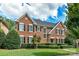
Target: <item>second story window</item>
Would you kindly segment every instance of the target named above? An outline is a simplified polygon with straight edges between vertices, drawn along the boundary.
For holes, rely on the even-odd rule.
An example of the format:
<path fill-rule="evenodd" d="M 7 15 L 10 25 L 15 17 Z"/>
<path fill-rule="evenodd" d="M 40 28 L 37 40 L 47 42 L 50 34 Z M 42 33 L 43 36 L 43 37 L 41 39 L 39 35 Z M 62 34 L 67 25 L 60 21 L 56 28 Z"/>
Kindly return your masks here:
<path fill-rule="evenodd" d="M 24 31 L 25 27 L 24 28 L 24 23 L 19 23 L 19 31 Z"/>
<path fill-rule="evenodd" d="M 61 30 L 61 35 L 64 35 L 64 29 Z"/>
<path fill-rule="evenodd" d="M 47 38 L 47 31 L 45 27 L 44 30 L 44 38 Z"/>
<path fill-rule="evenodd" d="M 58 27 L 56 30 L 56 34 L 59 35 L 60 33 L 60 31 Z"/>
<path fill-rule="evenodd" d="M 37 32 L 40 32 L 40 26 L 37 26 Z"/>
<path fill-rule="evenodd" d="M 33 25 L 31 24 L 29 24 L 29 32 L 33 32 Z"/>

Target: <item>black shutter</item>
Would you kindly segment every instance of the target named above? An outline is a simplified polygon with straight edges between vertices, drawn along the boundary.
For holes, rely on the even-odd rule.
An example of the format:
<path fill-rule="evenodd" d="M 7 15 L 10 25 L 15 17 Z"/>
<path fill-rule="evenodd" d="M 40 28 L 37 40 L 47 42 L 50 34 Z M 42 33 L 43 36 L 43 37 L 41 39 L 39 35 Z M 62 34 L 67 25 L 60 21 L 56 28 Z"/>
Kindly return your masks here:
<path fill-rule="evenodd" d="M 24 42 L 25 44 L 25 39 L 26 39 L 24 36 Z"/>
<path fill-rule="evenodd" d="M 18 31 L 19 29 L 19 22 L 18 24 Z"/>
<path fill-rule="evenodd" d="M 26 29 L 26 25 L 24 23 L 24 32 Z"/>
<path fill-rule="evenodd" d="M 34 31 L 35 27 L 34 29 L 35 26 L 33 24 L 33 33 Z"/>
<path fill-rule="evenodd" d="M 40 32 L 41 30 L 41 25 L 40 27 Z"/>
<path fill-rule="evenodd" d="M 37 25 L 36 27 L 36 32 L 37 30 Z"/>
<path fill-rule="evenodd" d="M 29 31 L 29 25 L 27 25 L 27 31 Z"/>
<path fill-rule="evenodd" d="M 27 37 L 27 43 L 29 43 L 29 37 Z"/>

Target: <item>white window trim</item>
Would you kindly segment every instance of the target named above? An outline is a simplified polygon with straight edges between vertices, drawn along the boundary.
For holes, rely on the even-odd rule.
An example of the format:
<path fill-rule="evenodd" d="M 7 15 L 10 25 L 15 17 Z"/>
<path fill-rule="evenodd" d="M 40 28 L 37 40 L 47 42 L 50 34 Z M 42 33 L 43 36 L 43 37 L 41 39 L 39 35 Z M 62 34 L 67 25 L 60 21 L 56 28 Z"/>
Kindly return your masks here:
<path fill-rule="evenodd" d="M 33 26 L 33 24 L 29 24 L 30 27 L 30 25 Z M 29 32 L 33 32 L 34 31 L 29 31 Z M 30 30 L 30 28 L 28 29 Z M 34 30 L 34 29 L 33 28 L 33 30 Z"/>
<path fill-rule="evenodd" d="M 20 37 L 24 37 L 24 35 L 20 35 Z"/>
<path fill-rule="evenodd" d="M 46 34 L 46 39 L 47 37 L 47 28 L 45 26 L 43 29 L 43 33 L 45 28 L 46 29 L 46 33 L 43 34 Z M 44 36 L 44 38 L 45 38 L 45 37 Z"/>
<path fill-rule="evenodd" d="M 32 36 L 28 36 L 32 38 L 34 37 Z M 31 42 L 30 44 L 32 44 Z"/>
<path fill-rule="evenodd" d="M 24 35 L 20 35 L 20 37 L 24 37 Z M 25 42 L 20 43 L 22 42 L 19 43 L 23 44 Z"/>
<path fill-rule="evenodd" d="M 34 36 L 30 36 L 28 37 L 32 37 Z"/>
<path fill-rule="evenodd" d="M 24 25 L 24 23 L 20 22 L 19 25 L 19 30 L 21 33 L 20 26 L 20 25 Z M 24 31 L 23 29 L 22 31 Z"/>
<path fill-rule="evenodd" d="M 56 27 L 57 33 L 55 34 L 60 35 L 59 32 L 59 30 L 61 29 L 57 28 Z"/>

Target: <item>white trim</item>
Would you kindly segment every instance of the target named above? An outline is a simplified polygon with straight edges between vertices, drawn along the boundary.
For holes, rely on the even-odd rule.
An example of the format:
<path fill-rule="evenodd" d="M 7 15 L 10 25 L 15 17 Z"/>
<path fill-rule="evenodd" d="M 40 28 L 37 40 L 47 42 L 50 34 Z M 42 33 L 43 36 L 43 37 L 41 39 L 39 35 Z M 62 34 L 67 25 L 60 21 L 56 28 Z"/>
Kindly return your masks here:
<path fill-rule="evenodd" d="M 32 37 L 34 36 L 30 36 L 28 37 Z"/>
<path fill-rule="evenodd" d="M 24 35 L 20 35 L 20 37 L 24 37 Z"/>
<path fill-rule="evenodd" d="M 25 24 L 23 22 L 19 22 L 19 24 Z"/>
<path fill-rule="evenodd" d="M 52 31 L 53 30 L 57 27 L 60 22 L 59 21 L 56 25 L 49 33 L 49 35 Z"/>
<path fill-rule="evenodd" d="M 51 32 L 62 22 L 58 22 L 54 28 L 48 33 L 51 34 Z M 64 24 L 63 26 L 66 28 L 66 26 Z"/>
<path fill-rule="evenodd" d="M 28 25 L 32 25 L 34 24 L 30 24 Z"/>

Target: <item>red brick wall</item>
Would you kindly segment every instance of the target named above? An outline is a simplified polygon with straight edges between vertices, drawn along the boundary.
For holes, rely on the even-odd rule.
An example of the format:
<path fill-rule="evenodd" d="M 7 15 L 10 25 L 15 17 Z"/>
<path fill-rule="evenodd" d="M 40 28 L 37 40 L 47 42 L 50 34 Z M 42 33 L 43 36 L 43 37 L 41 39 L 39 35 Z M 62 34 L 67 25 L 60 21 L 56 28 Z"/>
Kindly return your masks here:
<path fill-rule="evenodd" d="M 41 37 L 41 42 L 39 43 L 47 43 L 47 39 L 43 38 L 44 37 L 43 32 L 43 27 L 41 25 L 41 31 L 40 32 L 36 32 L 35 25 L 34 28 L 34 32 L 29 32 L 27 29 L 28 28 L 27 25 L 32 24 L 32 21 L 26 17 L 22 17 L 21 19 L 16 22 L 16 30 L 19 34 L 20 35 L 24 35 L 26 38 L 25 39 L 27 44 L 27 42 L 27 37 L 32 36 L 36 34 L 36 35 Z M 26 25 L 26 30 L 21 32 L 19 31 L 18 30 L 18 26 L 20 22 L 22 22 Z"/>

